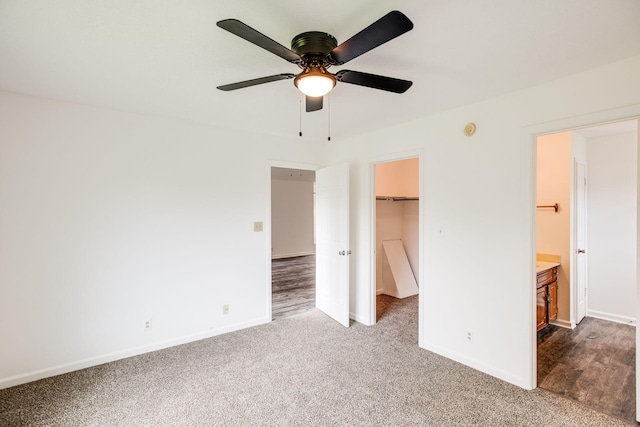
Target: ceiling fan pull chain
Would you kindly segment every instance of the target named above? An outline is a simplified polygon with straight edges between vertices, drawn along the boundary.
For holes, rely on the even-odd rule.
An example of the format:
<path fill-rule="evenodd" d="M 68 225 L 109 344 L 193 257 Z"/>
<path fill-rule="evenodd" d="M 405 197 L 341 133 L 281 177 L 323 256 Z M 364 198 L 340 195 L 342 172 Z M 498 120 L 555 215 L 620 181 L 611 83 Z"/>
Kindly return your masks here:
<path fill-rule="evenodd" d="M 300 95 L 299 102 L 299 136 L 302 137 L 302 95 Z"/>
<path fill-rule="evenodd" d="M 331 131 L 331 95 L 330 92 L 327 96 L 328 106 L 327 111 L 328 109 L 328 136 L 327 140 L 330 141 L 331 141 L 331 135 L 330 137 Z"/>

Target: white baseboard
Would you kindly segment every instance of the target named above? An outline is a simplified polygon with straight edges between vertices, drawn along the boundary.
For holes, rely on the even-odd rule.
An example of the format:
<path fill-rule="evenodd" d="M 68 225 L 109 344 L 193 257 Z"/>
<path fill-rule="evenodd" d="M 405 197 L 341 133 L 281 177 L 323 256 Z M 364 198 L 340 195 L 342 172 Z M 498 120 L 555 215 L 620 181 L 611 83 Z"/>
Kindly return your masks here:
<path fill-rule="evenodd" d="M 575 326 L 574 327 L 570 321 L 569 321 L 558 319 L 550 323 L 556 326 L 571 329 L 573 329 Z"/>
<path fill-rule="evenodd" d="M 418 289 L 415 293 L 408 294 L 410 295 L 399 296 L 397 293 L 393 292 L 386 292 L 383 290 L 378 290 L 376 294 L 378 295 L 383 294 L 399 299 L 402 299 L 417 295 L 419 294 L 419 293 Z"/>
<path fill-rule="evenodd" d="M 522 388 L 527 389 L 532 389 L 525 382 L 523 378 L 515 376 L 508 372 L 467 357 L 460 354 L 442 348 L 426 342 L 422 348 L 450 359 L 497 378 Z"/>
<path fill-rule="evenodd" d="M 636 326 L 636 319 L 631 317 L 619 315 L 614 314 L 595 310 L 587 310 L 587 316 L 597 318 L 614 322 Z"/>
<path fill-rule="evenodd" d="M 106 354 L 38 370 L 10 377 L 0 379 L 0 389 L 3 389 L 38 380 L 75 371 L 146 353 L 196 341 L 270 322 L 271 317 L 262 317 L 260 318 L 216 329 L 212 329 L 189 335 L 177 338 Z"/>
<path fill-rule="evenodd" d="M 275 259 L 280 259 L 297 257 L 301 256 L 314 255 L 316 251 L 308 251 L 306 252 L 302 252 L 286 254 L 272 255 L 272 260 Z"/>

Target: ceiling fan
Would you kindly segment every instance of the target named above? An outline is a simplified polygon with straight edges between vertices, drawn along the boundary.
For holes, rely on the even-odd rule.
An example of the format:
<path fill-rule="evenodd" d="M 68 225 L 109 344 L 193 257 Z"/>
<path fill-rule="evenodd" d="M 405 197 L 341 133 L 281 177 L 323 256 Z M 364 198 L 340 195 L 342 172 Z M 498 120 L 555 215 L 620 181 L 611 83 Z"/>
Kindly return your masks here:
<path fill-rule="evenodd" d="M 398 93 L 403 93 L 411 87 L 411 81 L 349 70 L 341 70 L 334 74 L 328 71 L 328 67 L 341 65 L 413 29 L 413 23 L 400 11 L 392 11 L 339 45 L 335 37 L 327 33 L 316 31 L 304 32 L 293 38 L 289 49 L 236 19 L 228 19 L 217 22 L 218 26 L 298 66 L 303 70 L 299 74 L 285 73 L 219 86 L 217 88 L 224 91 L 230 91 L 266 83 L 293 78 L 295 86 L 306 96 L 306 112 L 321 110 L 323 105 L 323 96 L 332 90 L 337 81 Z"/>

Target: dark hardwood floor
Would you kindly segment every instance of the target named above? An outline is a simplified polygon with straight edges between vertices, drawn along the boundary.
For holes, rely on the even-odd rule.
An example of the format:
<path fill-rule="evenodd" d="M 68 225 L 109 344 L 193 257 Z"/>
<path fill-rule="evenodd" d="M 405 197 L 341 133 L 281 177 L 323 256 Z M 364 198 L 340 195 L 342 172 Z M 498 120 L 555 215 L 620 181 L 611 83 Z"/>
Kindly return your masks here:
<path fill-rule="evenodd" d="M 274 320 L 285 317 L 301 313 L 309 310 L 315 308 L 315 255 L 278 259 L 272 260 L 272 315 Z"/>
<path fill-rule="evenodd" d="M 598 411 L 635 423 L 636 390 L 635 359 L 636 355 L 635 336 L 635 328 L 631 326 L 589 317 L 587 317 L 573 330 L 550 325 L 538 332 L 537 371 L 538 387 L 576 400 Z"/>

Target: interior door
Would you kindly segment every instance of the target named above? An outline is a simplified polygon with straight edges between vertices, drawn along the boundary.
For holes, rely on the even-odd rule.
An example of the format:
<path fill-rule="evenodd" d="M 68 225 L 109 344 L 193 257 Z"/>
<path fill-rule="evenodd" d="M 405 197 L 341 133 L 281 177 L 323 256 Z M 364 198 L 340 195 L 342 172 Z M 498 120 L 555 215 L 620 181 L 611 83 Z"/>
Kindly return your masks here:
<path fill-rule="evenodd" d="M 586 316 L 587 270 L 586 237 L 586 166 L 580 163 L 576 163 L 576 201 L 575 205 L 576 211 L 576 252 L 575 256 L 576 264 L 576 323 L 579 323 Z"/>
<path fill-rule="evenodd" d="M 349 182 L 349 173 L 348 164 L 342 164 L 318 170 L 316 175 L 316 307 L 346 327 L 349 326 Z"/>

